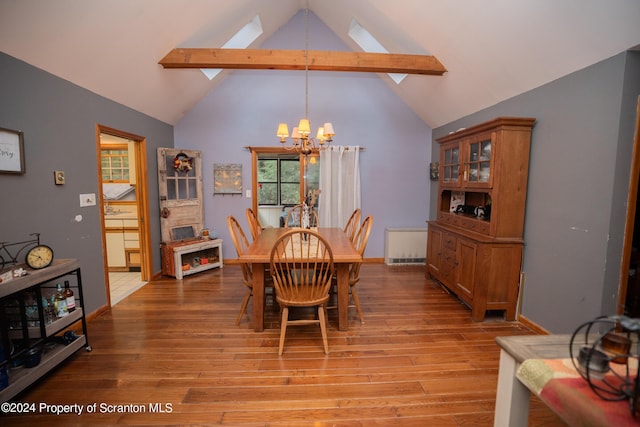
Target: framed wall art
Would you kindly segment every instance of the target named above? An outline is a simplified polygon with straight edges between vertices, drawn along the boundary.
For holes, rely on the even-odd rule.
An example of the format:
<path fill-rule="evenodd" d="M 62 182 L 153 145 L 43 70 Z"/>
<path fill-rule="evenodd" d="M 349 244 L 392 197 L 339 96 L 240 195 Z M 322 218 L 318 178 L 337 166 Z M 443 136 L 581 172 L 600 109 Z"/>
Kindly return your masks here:
<path fill-rule="evenodd" d="M 242 194 L 242 164 L 214 164 L 214 194 Z"/>
<path fill-rule="evenodd" d="M 24 147 L 23 132 L 8 129 L 0 128 L 0 173 L 24 174 L 25 170 Z"/>

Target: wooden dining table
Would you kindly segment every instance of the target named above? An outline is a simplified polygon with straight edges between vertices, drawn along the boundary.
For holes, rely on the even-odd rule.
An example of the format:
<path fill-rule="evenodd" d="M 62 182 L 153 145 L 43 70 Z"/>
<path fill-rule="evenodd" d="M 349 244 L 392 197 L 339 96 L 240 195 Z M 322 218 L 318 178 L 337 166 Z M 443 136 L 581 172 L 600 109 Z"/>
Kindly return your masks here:
<path fill-rule="evenodd" d="M 349 269 L 351 263 L 362 261 L 362 257 L 342 228 L 321 227 L 316 230 L 322 237 L 326 239 L 332 249 L 334 266 L 336 270 L 337 283 L 338 315 L 338 330 L 348 330 Z M 253 275 L 253 311 L 254 331 L 259 332 L 264 331 L 264 314 L 265 270 L 270 262 L 270 252 L 276 240 L 291 228 L 265 228 L 261 233 L 238 259 L 243 262 L 251 263 Z"/>

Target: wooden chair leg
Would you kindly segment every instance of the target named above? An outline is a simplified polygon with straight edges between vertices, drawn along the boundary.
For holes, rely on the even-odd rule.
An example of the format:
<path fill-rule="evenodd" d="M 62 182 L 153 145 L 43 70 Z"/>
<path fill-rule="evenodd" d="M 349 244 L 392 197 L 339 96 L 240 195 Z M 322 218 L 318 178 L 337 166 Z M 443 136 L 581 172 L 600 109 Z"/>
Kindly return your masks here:
<path fill-rule="evenodd" d="M 318 317 L 319 319 L 324 348 L 325 354 L 329 354 L 328 345 L 326 326 L 325 310 L 324 305 L 318 307 Z"/>
<path fill-rule="evenodd" d="M 355 307 L 359 316 L 361 323 L 364 323 L 364 319 L 360 304 L 359 298 L 356 290 L 355 287 L 351 287 L 351 292 L 355 305 Z"/>
<path fill-rule="evenodd" d="M 241 307 L 240 312 L 236 320 L 236 325 L 239 325 L 242 317 L 244 314 L 248 305 L 248 303 L 252 295 L 252 291 L 253 290 L 249 289 L 244 298 Z"/>
<path fill-rule="evenodd" d="M 289 308 L 285 306 L 285 307 L 282 308 L 281 325 L 280 339 L 279 344 L 279 355 L 280 357 L 283 353 L 283 349 L 286 332 L 287 327 L 288 319 Z"/>

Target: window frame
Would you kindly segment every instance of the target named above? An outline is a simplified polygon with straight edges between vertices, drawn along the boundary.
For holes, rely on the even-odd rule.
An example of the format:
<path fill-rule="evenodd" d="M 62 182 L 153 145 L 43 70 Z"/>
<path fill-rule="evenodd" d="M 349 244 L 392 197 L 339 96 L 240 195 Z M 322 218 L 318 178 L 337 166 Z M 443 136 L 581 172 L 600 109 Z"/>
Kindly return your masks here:
<path fill-rule="evenodd" d="M 258 190 L 261 189 L 264 184 L 276 185 L 276 195 L 274 203 L 261 203 L 260 198 L 258 193 L 258 206 L 291 206 L 299 203 L 286 203 L 282 201 L 285 195 L 285 193 L 282 186 L 294 184 L 298 186 L 298 199 L 300 194 L 300 175 L 298 174 L 297 179 L 294 181 L 283 179 L 283 175 L 284 167 L 287 163 L 292 162 L 296 163 L 298 171 L 300 170 L 300 158 L 294 155 L 288 154 L 272 154 L 274 155 L 263 156 L 258 155 L 258 164 L 261 162 L 275 162 L 275 181 L 257 180 L 257 186 Z"/>
<path fill-rule="evenodd" d="M 131 179 L 131 166 L 128 164 L 129 160 L 129 148 L 127 144 L 106 144 L 100 147 L 101 175 L 102 182 L 117 183 L 129 183 Z M 127 165 L 119 168 L 123 173 L 126 172 L 128 178 L 118 179 L 105 179 L 104 176 L 105 171 L 108 171 L 111 178 L 113 178 L 113 169 L 111 159 L 109 166 L 105 167 L 102 163 L 104 156 L 108 156 L 109 159 L 119 157 L 123 160 L 123 166 L 125 158 Z M 120 150 L 125 152 L 121 155 L 110 155 L 104 154 L 105 151 Z"/>
<path fill-rule="evenodd" d="M 282 147 L 246 147 L 251 151 L 252 175 L 252 186 L 251 190 L 252 204 L 252 208 L 254 212 L 258 212 L 258 176 L 257 164 L 259 155 L 268 154 L 274 155 L 289 154 L 297 154 L 300 162 L 300 176 L 299 180 L 300 186 L 299 191 L 300 199 L 298 203 L 302 203 L 304 199 L 304 196 L 307 185 L 306 181 L 304 163 L 305 165 L 305 155 L 297 153 Z M 318 156 L 320 151 L 314 150 L 311 155 Z M 273 205 L 264 205 L 268 207 Z M 279 196 L 277 201 L 280 201 Z"/>

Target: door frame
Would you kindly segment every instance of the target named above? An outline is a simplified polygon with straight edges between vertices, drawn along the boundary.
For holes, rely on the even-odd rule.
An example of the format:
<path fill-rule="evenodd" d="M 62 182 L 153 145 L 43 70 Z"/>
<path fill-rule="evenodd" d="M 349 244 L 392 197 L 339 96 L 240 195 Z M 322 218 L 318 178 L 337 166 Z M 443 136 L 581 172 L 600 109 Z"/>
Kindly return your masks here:
<path fill-rule="evenodd" d="M 134 145 L 136 168 L 136 200 L 139 231 L 139 236 L 141 271 L 141 281 L 150 281 L 152 276 L 151 241 L 148 218 L 149 214 L 148 187 L 148 176 L 146 138 L 138 135 L 98 124 L 96 130 L 97 171 L 100 209 L 104 206 L 104 195 L 102 189 L 101 145 L 100 134 L 104 133 L 133 141 Z M 108 305 L 111 306 L 110 287 L 108 272 L 107 251 L 105 229 L 105 216 L 102 212 L 100 216 L 102 240 L 104 273 Z"/>
<path fill-rule="evenodd" d="M 632 154 L 632 160 L 629 183 L 629 190 L 627 202 L 627 212 L 626 216 L 621 268 L 617 307 L 616 314 L 620 315 L 624 314 L 628 285 L 629 271 L 633 240 L 633 234 L 635 223 L 635 217 L 638 200 L 638 189 L 640 178 L 640 97 L 638 97 L 636 116 L 636 122 L 634 140 Z"/>

